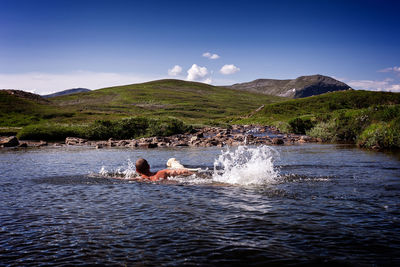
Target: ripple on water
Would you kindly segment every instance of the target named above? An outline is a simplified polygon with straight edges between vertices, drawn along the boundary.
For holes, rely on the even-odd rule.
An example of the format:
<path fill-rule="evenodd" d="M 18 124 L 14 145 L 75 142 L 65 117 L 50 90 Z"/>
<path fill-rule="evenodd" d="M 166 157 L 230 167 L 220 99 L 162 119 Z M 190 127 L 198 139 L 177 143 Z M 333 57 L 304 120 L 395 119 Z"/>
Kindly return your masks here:
<path fill-rule="evenodd" d="M 238 166 L 245 168 L 249 165 L 233 164 L 235 151 L 224 152 L 211 148 L 194 149 L 112 150 L 74 149 L 0 153 L 1 180 L 0 185 L 0 262 L 5 265 L 86 265 L 90 264 L 113 265 L 253 265 L 341 264 L 364 265 L 400 265 L 400 219 L 398 161 L 383 154 L 367 152 L 348 147 L 340 148 L 330 145 L 312 145 L 297 147 L 277 147 L 280 158 L 274 158 L 274 153 L 264 147 L 259 151 L 244 148 L 243 153 L 250 153 L 246 159 L 253 158 L 250 162 L 259 174 L 268 170 L 278 174 L 274 179 L 261 183 L 217 182 L 211 171 L 214 161 L 227 163 L 216 166 L 217 171 L 239 172 Z M 180 177 L 164 183 L 146 183 L 93 176 L 88 173 L 98 173 L 103 165 L 109 170 L 129 169 L 128 158 L 146 157 L 154 168 L 161 168 L 169 157 L 179 158 L 184 165 L 210 169 L 197 176 L 185 178 Z"/>

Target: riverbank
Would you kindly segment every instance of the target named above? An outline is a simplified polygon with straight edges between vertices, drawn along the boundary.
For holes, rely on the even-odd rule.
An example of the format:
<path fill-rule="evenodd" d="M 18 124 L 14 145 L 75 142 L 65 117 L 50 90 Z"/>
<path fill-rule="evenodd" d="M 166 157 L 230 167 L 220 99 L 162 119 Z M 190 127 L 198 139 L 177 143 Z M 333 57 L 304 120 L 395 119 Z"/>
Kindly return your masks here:
<path fill-rule="evenodd" d="M 192 131 L 193 132 L 182 134 L 177 134 L 165 137 L 159 136 L 135 139 L 123 139 L 119 140 L 111 138 L 107 140 L 91 140 L 75 137 L 68 137 L 63 141 L 55 142 L 24 140 L 19 140 L 14 136 L 0 138 L 0 147 L 30 147 L 53 146 L 92 146 L 97 148 L 118 147 L 141 148 L 172 147 L 181 147 L 185 146 L 202 147 L 210 147 L 215 146 L 219 147 L 245 145 L 289 145 L 314 142 L 322 142 L 322 139 L 310 137 L 306 135 L 292 134 L 281 133 L 276 127 L 270 126 L 244 125 L 234 125 L 227 129 L 219 127 L 206 127 Z"/>

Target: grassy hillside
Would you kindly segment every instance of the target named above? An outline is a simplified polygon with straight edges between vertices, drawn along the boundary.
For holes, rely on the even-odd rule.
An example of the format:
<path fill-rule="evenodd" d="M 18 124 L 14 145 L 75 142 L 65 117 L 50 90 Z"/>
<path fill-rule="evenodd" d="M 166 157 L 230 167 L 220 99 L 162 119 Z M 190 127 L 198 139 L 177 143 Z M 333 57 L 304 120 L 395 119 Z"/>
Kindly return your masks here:
<path fill-rule="evenodd" d="M 250 118 L 238 120 L 235 123 L 255 123 L 269 125 L 275 125 L 284 131 L 302 133 L 306 133 L 312 136 L 318 137 L 326 141 L 337 141 L 354 142 L 361 146 L 381 148 L 392 147 L 400 147 L 400 94 L 396 93 L 363 91 L 341 91 L 300 99 L 292 100 L 266 105 L 265 108 Z"/>
<path fill-rule="evenodd" d="M 0 90 L 0 127 L 17 127 L 37 123 L 48 120 L 54 118 L 61 118 L 70 117 L 74 114 L 63 110 L 51 104 L 50 102 L 42 101 L 32 98 L 25 98 L 10 94 L 3 90 Z"/>
<path fill-rule="evenodd" d="M 20 96 L 13 95 L 0 90 L 0 133 L 16 132 L 15 127 L 27 126 L 19 135 L 29 139 L 33 136 L 39 140 L 41 135 L 45 139 L 54 139 L 75 133 L 81 136 L 101 138 L 98 134 L 89 134 L 87 129 L 98 128 L 97 125 L 109 125 L 112 129 L 126 124 L 125 118 L 139 117 L 147 119 L 151 118 L 158 119 L 168 118 L 171 125 L 176 123 L 171 117 L 191 125 L 224 124 L 238 116 L 245 115 L 256 109 L 263 104 L 285 100 L 286 98 L 239 91 L 200 83 L 175 80 L 162 80 L 145 83 L 113 87 L 82 93 L 43 99 L 36 95 Z M 159 121 L 148 121 L 146 128 L 150 129 L 158 123 L 167 123 L 163 120 Z M 43 134 L 35 135 L 35 131 Z M 103 121 L 96 124 L 97 120 Z M 177 128 L 186 129 L 183 126 Z"/>
<path fill-rule="evenodd" d="M 229 121 L 229 119 L 242 114 L 246 114 L 265 103 L 271 103 L 284 100 L 286 98 L 239 91 L 200 83 L 175 80 L 161 80 L 146 83 L 106 88 L 90 92 L 65 96 L 57 97 L 49 99 L 53 105 L 59 106 L 61 108 L 76 113 L 71 117 L 60 122 L 67 121 L 79 122 L 97 119 L 113 119 L 132 116 L 172 116 L 191 124 L 195 123 L 210 123 L 216 121 Z"/>

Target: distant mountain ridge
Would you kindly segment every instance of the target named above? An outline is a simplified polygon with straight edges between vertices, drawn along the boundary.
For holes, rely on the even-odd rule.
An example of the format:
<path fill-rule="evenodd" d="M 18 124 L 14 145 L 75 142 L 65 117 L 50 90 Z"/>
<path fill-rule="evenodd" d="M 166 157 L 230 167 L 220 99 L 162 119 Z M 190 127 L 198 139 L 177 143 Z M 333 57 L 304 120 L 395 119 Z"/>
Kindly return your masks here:
<path fill-rule="evenodd" d="M 92 91 L 90 89 L 84 88 L 72 88 L 74 89 L 69 89 L 58 92 L 51 94 L 46 95 L 42 95 L 43 98 L 48 98 L 60 96 L 74 94 L 79 93 Z"/>
<path fill-rule="evenodd" d="M 10 89 L 2 89 L 0 92 L 4 92 L 7 94 L 23 99 L 25 99 L 40 103 L 49 103 L 49 101 L 45 99 L 41 96 L 37 94 L 32 93 L 20 90 Z"/>
<path fill-rule="evenodd" d="M 252 92 L 286 97 L 295 98 L 301 98 L 336 91 L 341 91 L 350 89 L 350 86 L 331 77 L 320 75 L 313 75 L 309 76 L 301 76 L 295 79 L 280 80 L 272 79 L 258 79 L 251 82 L 241 83 L 236 84 L 226 87 L 233 89 L 242 90 Z"/>

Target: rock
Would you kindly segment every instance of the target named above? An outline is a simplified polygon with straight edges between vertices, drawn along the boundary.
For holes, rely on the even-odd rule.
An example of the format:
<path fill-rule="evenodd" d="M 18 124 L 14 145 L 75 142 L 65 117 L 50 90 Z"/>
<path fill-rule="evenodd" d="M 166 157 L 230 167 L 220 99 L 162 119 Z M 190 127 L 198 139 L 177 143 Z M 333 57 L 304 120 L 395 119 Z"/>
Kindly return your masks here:
<path fill-rule="evenodd" d="M 284 140 L 281 138 L 273 138 L 272 141 L 273 144 L 278 145 L 283 145 L 284 144 Z"/>
<path fill-rule="evenodd" d="M 112 138 L 109 138 L 108 142 L 107 140 L 107 145 L 110 147 L 114 147 L 116 145 L 116 141 Z"/>
<path fill-rule="evenodd" d="M 138 146 L 138 142 L 135 140 L 133 140 L 129 142 L 126 146 L 127 147 L 134 148 Z"/>
<path fill-rule="evenodd" d="M 14 147 L 19 145 L 19 143 L 18 139 L 14 136 L 9 136 L 11 137 L 4 137 L 0 139 L 0 146 L 5 147 Z"/>
<path fill-rule="evenodd" d="M 36 146 L 43 147 L 41 146 L 46 146 L 49 144 L 45 141 L 41 140 L 39 144 Z"/>
<path fill-rule="evenodd" d="M 139 143 L 138 142 L 138 147 L 143 148 L 156 148 L 158 146 L 157 143 L 143 142 Z"/>
<path fill-rule="evenodd" d="M 67 137 L 65 140 L 65 144 L 68 145 L 82 145 L 86 143 L 87 141 L 87 139 L 85 139 L 74 137 Z"/>
<path fill-rule="evenodd" d="M 97 141 L 95 144 L 96 149 L 100 149 L 108 145 L 108 142 L 106 141 Z"/>
<path fill-rule="evenodd" d="M 158 147 L 158 143 L 150 143 L 148 147 L 149 148 L 154 148 Z"/>
<path fill-rule="evenodd" d="M 167 145 L 168 144 L 164 142 L 160 142 L 156 145 L 159 147 L 166 147 Z"/>
<path fill-rule="evenodd" d="M 28 144 L 26 143 L 21 143 L 17 146 L 21 148 L 27 148 L 28 146 Z"/>
<path fill-rule="evenodd" d="M 129 143 L 125 140 L 121 140 L 117 142 L 116 146 L 121 147 L 125 146 Z"/>
<path fill-rule="evenodd" d="M 188 146 L 189 146 L 187 142 L 183 141 L 179 141 L 179 142 L 173 144 L 173 146 L 179 147 Z"/>

